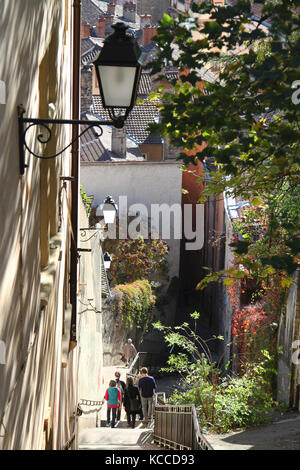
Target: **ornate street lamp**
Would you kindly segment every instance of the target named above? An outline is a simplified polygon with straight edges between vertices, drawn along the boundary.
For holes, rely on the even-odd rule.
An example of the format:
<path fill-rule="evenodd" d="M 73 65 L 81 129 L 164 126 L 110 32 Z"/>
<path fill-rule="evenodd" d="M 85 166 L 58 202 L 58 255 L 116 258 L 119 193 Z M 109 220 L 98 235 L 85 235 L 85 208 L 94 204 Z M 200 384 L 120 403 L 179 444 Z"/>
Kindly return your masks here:
<path fill-rule="evenodd" d="M 105 224 L 107 224 L 114 223 L 118 207 L 114 200 L 113 199 L 110 195 L 108 195 L 100 206 L 97 207 L 96 214 L 97 216 L 102 215 L 104 216 L 104 220 Z M 97 211 L 99 207 L 100 211 Z"/>
<path fill-rule="evenodd" d="M 111 121 L 103 121 L 60 119 L 55 119 L 33 118 L 24 117 L 25 111 L 22 105 L 18 106 L 19 144 L 20 173 L 23 175 L 27 166 L 25 163 L 25 149 L 32 155 L 37 158 L 48 159 L 54 158 L 60 155 L 92 127 L 99 127 L 101 136 L 103 132 L 101 126 L 106 125 L 112 125 L 118 128 L 122 128 L 128 115 L 135 103 L 142 65 L 141 60 L 142 55 L 139 47 L 133 36 L 126 33 L 128 27 L 123 23 L 119 22 L 112 26 L 115 31 L 105 39 L 103 47 L 98 57 L 94 63 L 104 107 L 108 110 Z M 51 124 L 63 124 L 86 125 L 85 129 L 69 144 L 56 154 L 48 156 L 37 154 L 30 148 L 26 140 L 26 135 L 29 129 L 35 126 L 42 126 L 46 131 L 46 135 L 40 132 L 37 136 L 38 143 L 46 145 L 49 142 L 52 136 Z M 24 128 L 25 123 L 27 127 Z"/>
<path fill-rule="evenodd" d="M 106 270 L 109 269 L 110 269 L 110 267 L 112 259 L 108 252 L 105 252 L 103 258 L 104 262 L 104 266 Z"/>
<path fill-rule="evenodd" d="M 112 26 L 115 32 L 108 36 L 98 57 L 94 62 L 102 100 L 104 108 L 108 109 L 111 119 L 116 120 L 115 127 L 123 127 L 125 119 L 135 103 L 138 86 L 141 70 L 141 50 L 133 36 L 126 33 L 128 26 L 121 22 L 119 22 Z M 115 109 L 125 109 L 125 115 L 115 115 Z"/>

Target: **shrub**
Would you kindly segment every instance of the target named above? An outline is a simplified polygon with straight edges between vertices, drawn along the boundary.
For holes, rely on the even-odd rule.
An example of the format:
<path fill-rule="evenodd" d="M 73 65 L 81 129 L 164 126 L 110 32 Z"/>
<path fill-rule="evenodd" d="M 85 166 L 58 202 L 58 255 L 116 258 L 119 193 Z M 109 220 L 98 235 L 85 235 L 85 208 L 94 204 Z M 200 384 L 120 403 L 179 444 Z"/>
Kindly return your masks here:
<path fill-rule="evenodd" d="M 187 323 L 173 328 L 164 326 L 160 322 L 153 324 L 155 328 L 165 333 L 165 340 L 169 346 L 176 345 L 184 352 L 170 355 L 165 371 L 181 373 L 180 389 L 177 389 L 169 399 L 170 403 L 183 404 L 194 403 L 196 407 L 199 423 L 202 428 L 222 432 L 235 428 L 246 427 L 268 421 L 268 415 L 275 403 L 272 396 L 270 377 L 276 372 L 272 369 L 273 359 L 266 350 L 261 351 L 262 360 L 260 364 L 249 364 L 247 369 L 243 375 L 238 377 L 231 375 L 222 377 L 219 365 L 213 361 L 206 341 L 202 340 L 190 327 Z M 192 318 L 197 319 L 196 311 Z M 220 340 L 220 336 L 214 340 Z"/>

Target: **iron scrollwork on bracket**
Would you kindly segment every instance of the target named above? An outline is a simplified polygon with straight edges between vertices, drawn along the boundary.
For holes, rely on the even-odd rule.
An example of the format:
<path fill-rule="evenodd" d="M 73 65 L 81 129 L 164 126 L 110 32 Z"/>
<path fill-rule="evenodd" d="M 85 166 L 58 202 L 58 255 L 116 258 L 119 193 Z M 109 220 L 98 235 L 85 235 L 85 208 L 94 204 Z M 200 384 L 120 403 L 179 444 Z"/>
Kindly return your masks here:
<path fill-rule="evenodd" d="M 25 149 L 33 156 L 40 159 L 50 159 L 55 158 L 60 155 L 71 146 L 84 134 L 90 129 L 94 127 L 98 128 L 100 132 L 99 135 L 100 138 L 103 133 L 102 125 L 120 126 L 120 119 L 122 119 L 124 125 L 123 117 L 119 117 L 115 120 L 110 121 L 90 120 L 53 119 L 31 118 L 24 117 L 25 110 L 22 106 L 18 106 L 19 145 L 20 165 L 20 174 L 23 175 L 26 167 L 29 167 L 25 162 Z M 52 130 L 50 126 L 55 124 L 64 125 L 64 124 L 79 125 L 83 125 L 87 127 L 74 139 L 60 151 L 52 155 L 44 155 L 35 153 L 29 146 L 26 140 L 26 133 L 33 127 L 40 126 L 44 128 L 46 132 L 46 136 L 44 133 L 39 133 L 36 138 L 40 144 L 47 145 L 51 139 L 52 135 Z"/>

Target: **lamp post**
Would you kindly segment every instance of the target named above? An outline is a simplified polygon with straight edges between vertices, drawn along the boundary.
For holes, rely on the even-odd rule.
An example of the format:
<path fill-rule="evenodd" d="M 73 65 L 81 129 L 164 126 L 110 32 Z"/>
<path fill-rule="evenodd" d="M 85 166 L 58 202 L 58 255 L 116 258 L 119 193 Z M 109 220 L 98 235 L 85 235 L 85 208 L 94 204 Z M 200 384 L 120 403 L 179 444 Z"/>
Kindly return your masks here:
<path fill-rule="evenodd" d="M 37 158 L 48 159 L 54 158 L 60 155 L 73 144 L 86 132 L 93 127 L 99 127 L 101 136 L 103 132 L 101 126 L 108 125 L 112 125 L 118 128 L 122 128 L 129 113 L 132 109 L 135 103 L 142 65 L 141 60 L 141 51 L 136 41 L 132 35 L 127 34 L 127 26 L 123 23 L 119 22 L 112 26 L 115 31 L 105 39 L 103 47 L 98 57 L 94 63 L 100 91 L 104 107 L 109 111 L 110 121 L 88 120 L 54 119 L 34 118 L 24 117 L 25 111 L 22 105 L 18 106 L 19 149 L 20 171 L 22 176 L 28 166 L 25 162 L 25 149 L 32 155 Z M 40 144 L 46 145 L 50 140 L 52 136 L 51 124 L 65 125 L 66 124 L 85 125 L 86 127 L 82 132 L 65 147 L 60 151 L 53 155 L 47 156 L 35 153 L 29 146 L 26 140 L 26 134 L 32 127 L 39 126 L 43 127 L 46 131 L 46 135 L 39 133 L 36 138 Z"/>

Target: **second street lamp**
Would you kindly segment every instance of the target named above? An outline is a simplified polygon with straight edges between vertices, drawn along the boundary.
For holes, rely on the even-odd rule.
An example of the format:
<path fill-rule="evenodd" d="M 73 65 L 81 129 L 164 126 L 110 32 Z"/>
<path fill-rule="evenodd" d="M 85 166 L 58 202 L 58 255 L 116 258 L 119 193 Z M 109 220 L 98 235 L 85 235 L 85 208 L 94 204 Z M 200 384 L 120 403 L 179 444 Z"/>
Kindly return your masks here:
<path fill-rule="evenodd" d="M 104 217 L 105 224 L 114 223 L 118 207 L 114 200 L 113 200 L 111 196 L 107 196 L 104 201 L 102 205 L 102 209 Z"/>
<path fill-rule="evenodd" d="M 108 252 L 105 252 L 104 256 L 103 257 L 104 262 L 104 266 L 106 270 L 109 269 L 110 269 L 110 267 L 112 259 Z"/>
<path fill-rule="evenodd" d="M 112 26 L 115 31 L 105 39 L 103 48 L 94 64 L 104 107 L 108 110 L 111 121 L 89 120 L 53 119 L 36 118 L 24 117 L 25 111 L 22 105 L 18 105 L 19 147 L 20 173 L 23 175 L 27 166 L 25 162 L 25 149 L 32 155 L 37 158 L 48 159 L 54 158 L 60 155 L 92 127 L 98 127 L 102 135 L 101 125 L 112 125 L 118 128 L 122 128 L 128 115 L 135 103 L 141 70 L 141 51 L 135 39 L 130 35 L 126 33 L 127 27 L 124 23 L 119 22 Z M 60 151 L 53 155 L 36 154 L 29 146 L 26 140 L 26 135 L 30 128 L 41 126 L 45 131 L 45 133 L 38 132 L 37 139 L 40 144 L 46 145 L 51 140 L 52 134 L 51 124 L 65 124 L 86 125 L 85 129 L 76 138 Z"/>

